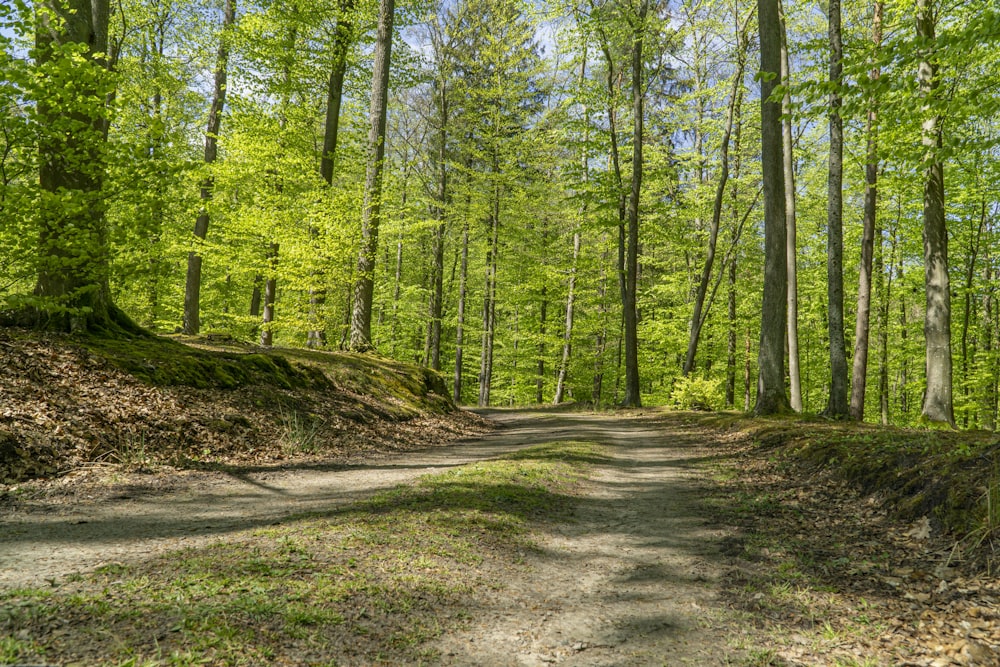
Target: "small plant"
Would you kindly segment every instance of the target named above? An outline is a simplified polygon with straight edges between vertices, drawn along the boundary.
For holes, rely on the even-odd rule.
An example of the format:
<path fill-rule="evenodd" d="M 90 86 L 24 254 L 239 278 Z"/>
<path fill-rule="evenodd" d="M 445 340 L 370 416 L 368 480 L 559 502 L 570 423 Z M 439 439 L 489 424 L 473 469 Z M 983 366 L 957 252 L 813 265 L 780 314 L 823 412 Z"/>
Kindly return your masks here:
<path fill-rule="evenodd" d="M 312 420 L 303 416 L 296 410 L 286 412 L 282 409 L 281 414 L 283 428 L 282 442 L 286 451 L 293 453 L 314 453 L 317 449 L 316 438 L 321 427 L 326 423 L 322 420 Z"/>
<path fill-rule="evenodd" d="M 687 410 L 710 411 L 719 403 L 720 389 L 718 382 L 699 378 L 684 377 L 676 379 L 671 395 L 671 401 L 676 408 Z"/>
<path fill-rule="evenodd" d="M 127 469 L 140 470 L 147 467 L 153 463 L 152 457 L 146 446 L 146 431 L 135 432 L 127 431 L 121 441 L 109 451 L 99 457 L 98 460 L 102 461 L 106 460 L 112 463 L 117 464 Z"/>

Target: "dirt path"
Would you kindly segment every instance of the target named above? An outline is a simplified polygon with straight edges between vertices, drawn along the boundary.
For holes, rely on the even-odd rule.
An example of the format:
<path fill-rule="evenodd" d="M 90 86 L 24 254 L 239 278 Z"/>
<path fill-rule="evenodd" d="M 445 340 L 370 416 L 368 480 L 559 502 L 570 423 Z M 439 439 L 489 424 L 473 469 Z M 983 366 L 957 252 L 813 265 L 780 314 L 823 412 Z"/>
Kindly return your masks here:
<path fill-rule="evenodd" d="M 708 455 L 703 432 L 686 432 L 676 421 L 666 424 L 644 417 L 512 412 L 491 413 L 505 427 L 485 439 L 356 465 L 286 470 L 249 470 L 222 476 L 201 474 L 173 481 L 163 493 L 99 501 L 76 500 L 73 504 L 36 502 L 0 518 L 0 588 L 33 585 L 108 563 L 145 557 L 153 553 L 224 539 L 230 533 L 276 522 L 297 513 L 346 504 L 427 473 L 495 456 L 535 443 L 566 439 L 596 441 L 610 445 L 611 462 L 600 466 L 586 488 L 574 523 L 561 525 L 556 533 L 542 535 L 543 555 L 530 557 L 522 575 L 486 598 L 486 608 L 468 611 L 474 620 L 464 632 L 444 635 L 437 646 L 449 664 L 540 665 L 556 662 L 575 665 L 726 664 L 732 630 L 726 628 L 714 585 L 726 573 L 718 554 L 722 531 L 707 524 L 698 503 L 701 472 L 693 466 Z"/>

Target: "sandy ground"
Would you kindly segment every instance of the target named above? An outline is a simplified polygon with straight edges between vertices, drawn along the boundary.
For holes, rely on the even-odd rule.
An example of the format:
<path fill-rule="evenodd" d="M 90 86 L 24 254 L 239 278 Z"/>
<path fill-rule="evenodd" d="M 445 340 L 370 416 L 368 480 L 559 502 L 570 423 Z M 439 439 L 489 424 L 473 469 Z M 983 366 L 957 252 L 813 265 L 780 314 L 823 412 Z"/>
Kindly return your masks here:
<path fill-rule="evenodd" d="M 108 563 L 144 558 L 153 553 L 222 540 L 234 532 L 274 523 L 301 512 L 334 508 L 429 473 L 491 457 L 542 442 L 565 439 L 597 441 L 608 445 L 612 461 L 599 466 L 586 486 L 574 521 L 539 535 L 543 553 L 526 556 L 526 565 L 514 579 L 484 596 L 484 608 L 467 610 L 473 620 L 462 632 L 447 633 L 435 643 L 446 665 L 576 665 L 731 664 L 740 631 L 718 597 L 718 584 L 728 571 L 720 547 L 728 530 L 710 524 L 699 501 L 704 470 L 694 466 L 712 454 L 702 432 L 687 431 L 677 422 L 664 423 L 649 417 L 495 411 L 488 415 L 504 427 L 483 439 L 357 464 L 280 469 L 244 469 L 227 473 L 195 473 L 162 478 L 133 487 L 123 484 L 113 496 L 89 497 L 82 492 L 30 501 L 0 516 L 0 588 L 36 585 Z"/>

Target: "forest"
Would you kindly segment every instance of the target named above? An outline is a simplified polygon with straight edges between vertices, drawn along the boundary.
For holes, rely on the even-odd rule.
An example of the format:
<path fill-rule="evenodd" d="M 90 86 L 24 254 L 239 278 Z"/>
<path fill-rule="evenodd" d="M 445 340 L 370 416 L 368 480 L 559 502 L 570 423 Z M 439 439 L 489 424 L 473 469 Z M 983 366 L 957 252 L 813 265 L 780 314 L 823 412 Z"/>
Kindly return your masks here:
<path fill-rule="evenodd" d="M 600 405 L 670 404 L 686 408 L 811 412 L 896 425 L 939 423 L 982 429 L 996 428 L 1000 371 L 998 112 L 1000 108 L 1000 16 L 991 2 L 937 0 L 751 4 L 733 0 L 431 1 L 357 0 L 15 0 L 0 7 L 0 256 L 3 321 L 51 329 L 217 335 L 273 346 L 372 351 L 442 372 L 458 404 L 517 405 L 574 401 Z"/>

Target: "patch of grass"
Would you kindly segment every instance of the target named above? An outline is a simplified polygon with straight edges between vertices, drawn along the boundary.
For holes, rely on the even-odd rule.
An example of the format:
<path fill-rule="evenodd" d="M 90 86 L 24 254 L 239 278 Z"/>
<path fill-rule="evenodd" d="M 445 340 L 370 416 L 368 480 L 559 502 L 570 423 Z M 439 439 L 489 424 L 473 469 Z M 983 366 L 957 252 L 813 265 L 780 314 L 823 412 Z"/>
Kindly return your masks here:
<path fill-rule="evenodd" d="M 541 523 L 569 520 L 575 503 L 574 492 L 591 462 L 604 460 L 596 444 L 578 442 L 541 445 L 508 457 L 456 468 L 380 494 L 358 504 L 233 536 L 230 541 L 174 553 L 135 565 L 112 564 L 52 591 L 15 591 L 0 600 L 11 637 L 28 637 L 2 646 L 18 660 L 80 661 L 95 665 L 239 665 L 284 664 L 308 665 L 435 662 L 426 642 L 469 619 L 466 611 L 481 589 L 503 586 L 504 576 L 533 545 L 531 530 Z"/>

